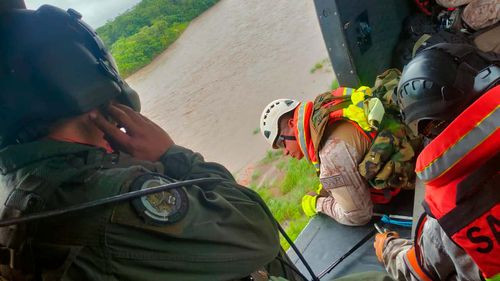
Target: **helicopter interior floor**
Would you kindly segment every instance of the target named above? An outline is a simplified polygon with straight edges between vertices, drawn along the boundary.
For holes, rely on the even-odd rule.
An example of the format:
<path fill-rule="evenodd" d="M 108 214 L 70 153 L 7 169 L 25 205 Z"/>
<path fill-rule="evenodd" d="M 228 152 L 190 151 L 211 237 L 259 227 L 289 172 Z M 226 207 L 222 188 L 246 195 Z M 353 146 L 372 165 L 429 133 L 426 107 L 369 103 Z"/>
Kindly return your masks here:
<path fill-rule="evenodd" d="M 373 223 L 379 220 L 374 218 L 368 225 L 355 227 L 342 225 L 328 217 L 323 215 L 318 215 L 311 219 L 309 223 L 296 240 L 295 244 L 311 267 L 316 276 L 351 249 L 359 241 L 374 229 Z M 373 246 L 374 236 L 334 268 L 330 273 L 326 274 L 322 280 L 329 280 L 336 277 L 340 277 L 354 272 L 377 271 L 385 271 L 384 267 L 377 261 Z M 413 228 L 422 210 L 421 206 L 421 201 L 423 197 L 423 187 L 421 183 L 417 182 L 416 192 L 412 191 L 402 191 L 393 201 L 390 205 L 377 205 L 374 209 L 374 213 L 409 216 L 414 215 Z M 310 275 L 294 251 L 290 248 L 288 251 L 288 255 L 293 262 L 305 276 L 309 277 Z M 392 230 L 398 231 L 403 238 L 412 238 L 412 232 L 410 228 L 399 227 L 394 225 L 383 225 Z"/>

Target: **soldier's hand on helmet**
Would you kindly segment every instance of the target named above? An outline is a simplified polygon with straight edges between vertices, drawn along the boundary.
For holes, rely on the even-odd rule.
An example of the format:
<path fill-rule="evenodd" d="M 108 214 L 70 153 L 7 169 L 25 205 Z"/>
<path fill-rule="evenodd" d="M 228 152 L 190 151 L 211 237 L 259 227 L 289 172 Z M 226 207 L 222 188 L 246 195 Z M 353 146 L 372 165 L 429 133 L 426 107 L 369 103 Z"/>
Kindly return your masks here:
<path fill-rule="evenodd" d="M 170 137 L 163 129 L 141 114 L 122 104 L 110 104 L 106 109 L 106 113 L 118 124 L 114 124 L 106 119 L 103 115 L 99 114 L 91 113 L 90 118 L 94 123 L 98 127 L 104 132 L 106 137 L 112 146 L 137 158 L 142 160 L 155 161 L 159 160 L 161 157 L 174 143 Z M 125 132 L 120 129 L 124 128 Z"/>

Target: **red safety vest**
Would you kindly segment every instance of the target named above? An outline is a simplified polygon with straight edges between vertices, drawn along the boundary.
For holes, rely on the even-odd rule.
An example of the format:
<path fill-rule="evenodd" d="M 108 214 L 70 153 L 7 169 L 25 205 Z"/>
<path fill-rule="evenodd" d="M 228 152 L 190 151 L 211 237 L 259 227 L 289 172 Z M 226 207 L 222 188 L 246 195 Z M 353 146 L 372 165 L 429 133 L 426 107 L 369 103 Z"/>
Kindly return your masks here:
<path fill-rule="evenodd" d="M 426 184 L 426 189 L 424 207 L 427 214 L 437 219 L 444 231 L 453 241 L 467 252 L 478 266 L 487 280 L 500 280 L 500 144 L 500 86 L 497 86 L 484 94 L 461 114 L 437 137 L 422 151 L 417 160 L 416 170 L 417 174 Z M 429 276 L 420 279 L 428 280 Z M 417 230 L 417 237 L 421 234 Z"/>
<path fill-rule="evenodd" d="M 341 87 L 318 96 L 314 102 L 306 102 L 302 103 L 295 109 L 294 116 L 296 123 L 295 135 L 306 160 L 314 165 L 317 173 L 319 174 L 320 167 L 318 151 L 319 145 L 322 139 L 325 128 L 334 123 L 341 120 L 347 121 L 354 125 L 370 142 L 375 138 L 377 131 L 372 129 L 365 131 L 358 123 L 351 115 L 346 112 L 348 106 L 352 104 L 351 94 L 357 90 L 351 88 Z M 370 188 L 371 198 L 375 204 L 386 204 L 390 202 L 392 198 L 400 192 L 400 188 L 394 189 L 387 189 L 381 190 Z M 356 91 L 359 91 L 370 90 L 364 86 Z M 321 108 L 328 109 L 323 111 L 318 110 Z M 360 107 L 363 108 L 361 103 Z"/>
<path fill-rule="evenodd" d="M 326 92 L 317 97 L 314 102 L 303 102 L 294 110 L 294 119 L 296 123 L 295 130 L 295 135 L 306 160 L 314 164 L 317 172 L 319 172 L 319 147 L 326 127 L 338 121 L 342 120 L 347 121 L 354 125 L 365 137 L 372 141 L 376 134 L 376 131 L 371 129 L 368 131 L 363 130 L 359 124 L 346 112 L 351 104 L 352 106 L 351 96 L 356 90 L 351 88 L 341 87 L 329 92 Z M 363 108 L 362 103 L 359 107 Z M 362 88 L 370 89 L 362 86 Z"/>

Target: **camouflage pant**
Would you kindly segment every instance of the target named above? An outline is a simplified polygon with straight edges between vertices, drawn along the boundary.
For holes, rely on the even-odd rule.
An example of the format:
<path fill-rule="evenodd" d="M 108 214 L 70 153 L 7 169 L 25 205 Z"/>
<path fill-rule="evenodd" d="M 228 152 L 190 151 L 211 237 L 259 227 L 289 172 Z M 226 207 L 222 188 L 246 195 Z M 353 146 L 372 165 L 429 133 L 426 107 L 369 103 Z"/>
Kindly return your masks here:
<path fill-rule="evenodd" d="M 499 21 L 500 17 L 500 2 L 497 0 L 437 0 L 437 3 L 445 7 L 456 7 L 468 4 L 463 11 L 462 17 L 463 21 L 469 25 L 472 29 L 478 30 L 492 25 Z"/>
<path fill-rule="evenodd" d="M 375 189 L 393 188 L 414 189 L 415 172 L 414 174 L 415 163 L 414 158 L 415 152 L 411 142 L 409 140 L 402 125 L 396 125 L 396 128 L 386 129 L 379 132 L 368 152 L 358 167 L 360 173 Z"/>

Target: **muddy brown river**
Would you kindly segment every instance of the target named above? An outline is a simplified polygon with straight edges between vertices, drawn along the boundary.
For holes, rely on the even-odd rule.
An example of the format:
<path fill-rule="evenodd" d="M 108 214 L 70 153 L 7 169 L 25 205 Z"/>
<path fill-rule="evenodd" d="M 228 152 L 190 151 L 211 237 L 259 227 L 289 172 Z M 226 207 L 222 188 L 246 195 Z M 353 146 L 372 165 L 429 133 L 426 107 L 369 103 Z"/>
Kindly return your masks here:
<path fill-rule="evenodd" d="M 149 65 L 126 79 L 140 94 L 143 106 L 142 113 L 166 129 L 176 143 L 201 153 L 206 160 L 219 162 L 236 174 L 242 171 L 249 165 L 263 158 L 268 147 L 262 136 L 254 131 L 258 128 L 261 111 L 271 100 L 286 97 L 298 99 L 310 99 L 327 89 L 334 78 L 331 68 L 325 67 L 311 74 L 311 67 L 328 57 L 316 16 L 313 1 L 307 0 L 292 1 L 288 0 L 222 0 L 192 22 L 179 39 Z"/>

